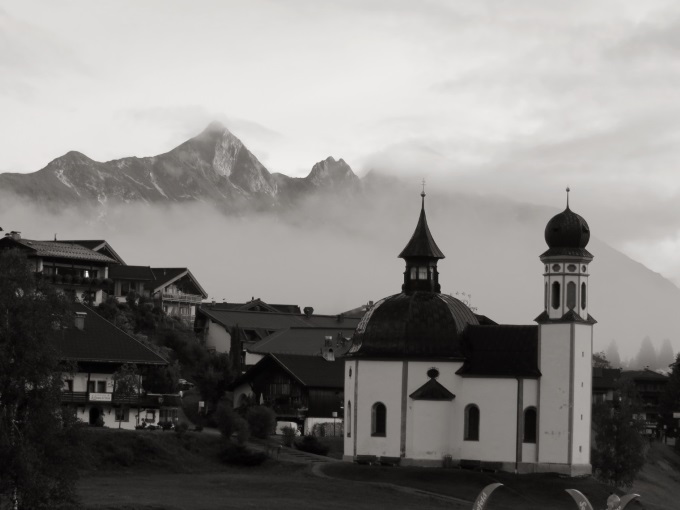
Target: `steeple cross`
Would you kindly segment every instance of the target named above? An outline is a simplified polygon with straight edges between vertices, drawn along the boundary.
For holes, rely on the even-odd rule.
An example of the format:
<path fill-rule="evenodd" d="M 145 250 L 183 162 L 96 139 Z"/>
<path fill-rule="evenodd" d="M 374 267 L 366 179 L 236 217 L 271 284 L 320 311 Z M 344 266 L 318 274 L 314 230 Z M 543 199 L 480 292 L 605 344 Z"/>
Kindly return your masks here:
<path fill-rule="evenodd" d="M 425 186 L 426 182 L 425 179 L 423 179 L 421 185 L 422 183 L 422 191 L 421 196 L 425 197 Z"/>
<path fill-rule="evenodd" d="M 569 206 L 569 197 L 570 187 L 568 187 L 566 188 L 567 196 L 567 209 Z"/>

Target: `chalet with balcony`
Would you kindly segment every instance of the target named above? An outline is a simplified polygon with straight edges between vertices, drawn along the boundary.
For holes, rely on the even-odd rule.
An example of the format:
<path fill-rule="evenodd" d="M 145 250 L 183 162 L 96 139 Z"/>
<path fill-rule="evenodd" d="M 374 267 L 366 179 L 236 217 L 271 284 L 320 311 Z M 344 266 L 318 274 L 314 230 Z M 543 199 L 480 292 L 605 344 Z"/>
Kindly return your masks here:
<path fill-rule="evenodd" d="M 197 309 L 201 303 L 208 295 L 188 268 L 151 268 L 154 277 L 152 281 L 145 283 L 145 287 L 156 304 L 169 316 L 177 317 L 190 324 L 194 323 Z"/>
<path fill-rule="evenodd" d="M 10 232 L 0 239 L 0 249 L 18 249 L 24 252 L 36 276 L 47 280 L 53 284 L 61 291 L 73 298 L 94 304 L 98 304 L 102 302 L 106 290 L 112 282 L 109 278 L 108 267 L 119 262 L 103 253 L 92 250 L 84 246 L 68 242 L 46 241 L 39 241 L 22 238 L 20 232 Z"/>
<path fill-rule="evenodd" d="M 313 356 L 268 353 L 261 360 L 233 382 L 230 388 L 233 392 L 234 407 L 239 408 L 249 401 L 266 405 L 272 408 L 276 414 L 278 421 L 293 421 L 304 427 L 305 434 L 309 434 L 316 423 L 328 423 L 337 425 L 338 434 L 342 434 L 344 371 L 344 360 L 337 361 L 328 354 Z"/>
<path fill-rule="evenodd" d="M 175 421 L 178 411 L 179 397 L 175 395 L 161 395 L 145 393 L 141 388 L 144 376 L 150 369 L 169 364 L 164 358 L 150 348 L 118 328 L 83 304 L 74 303 L 75 315 L 73 325 L 62 330 L 57 342 L 57 347 L 63 360 L 75 366 L 75 372 L 63 374 L 64 388 L 62 394 L 62 405 L 71 409 L 76 417 L 91 425 L 130 429 L 143 423 L 156 423 L 160 421 Z M 113 375 L 123 364 L 134 364 L 139 374 L 139 390 L 135 396 L 117 394 Z"/>
<path fill-rule="evenodd" d="M 139 296 L 147 297 L 151 297 L 151 291 L 148 287 L 157 280 L 150 266 L 143 266 L 117 265 L 110 267 L 109 272 L 110 279 L 113 281 L 112 294 L 119 302 L 124 302 L 131 291 L 135 293 Z"/>
<path fill-rule="evenodd" d="M 623 383 L 630 380 L 633 383 L 642 403 L 645 423 L 645 434 L 652 436 L 659 436 L 661 423 L 660 424 L 659 408 L 660 400 L 664 392 L 669 379 L 668 377 L 652 370 L 646 368 L 644 370 L 626 371 L 622 371 L 619 379 L 619 383 Z"/>

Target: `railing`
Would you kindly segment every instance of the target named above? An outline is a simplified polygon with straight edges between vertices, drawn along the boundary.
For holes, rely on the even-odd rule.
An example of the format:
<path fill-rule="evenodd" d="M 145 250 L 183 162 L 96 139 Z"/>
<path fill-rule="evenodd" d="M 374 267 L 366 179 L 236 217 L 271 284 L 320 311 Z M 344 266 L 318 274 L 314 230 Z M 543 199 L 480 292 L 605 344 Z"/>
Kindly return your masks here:
<path fill-rule="evenodd" d="M 128 396 L 120 396 L 113 393 L 80 392 L 72 391 L 62 391 L 61 400 L 64 403 L 101 403 L 124 404 L 147 407 L 159 407 L 160 405 L 173 406 L 179 405 L 178 401 L 179 397 L 175 395 L 169 395 L 147 394 Z"/>
<path fill-rule="evenodd" d="M 161 296 L 164 301 L 172 301 L 181 302 L 196 303 L 200 304 L 202 301 L 202 296 L 198 295 L 179 293 L 162 293 Z"/>

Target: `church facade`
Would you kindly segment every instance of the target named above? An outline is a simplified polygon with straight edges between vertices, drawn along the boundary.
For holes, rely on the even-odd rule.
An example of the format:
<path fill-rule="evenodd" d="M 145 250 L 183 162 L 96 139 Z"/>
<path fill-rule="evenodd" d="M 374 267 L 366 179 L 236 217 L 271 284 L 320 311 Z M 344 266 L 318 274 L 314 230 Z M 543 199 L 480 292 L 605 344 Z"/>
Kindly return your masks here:
<path fill-rule="evenodd" d="M 590 454 L 593 318 L 588 314 L 589 265 L 594 257 L 585 249 L 591 233 L 585 220 L 567 208 L 549 221 L 544 232 L 548 249 L 540 257 L 544 280 L 544 309 L 531 325 L 502 325 L 474 312 L 458 299 L 440 292 L 438 261 L 444 257 L 428 229 L 423 194 L 420 217 L 413 236 L 399 256 L 405 261 L 402 292 L 380 300 L 366 313 L 356 329 L 344 365 L 345 430 L 344 460 L 431 466 L 456 465 L 497 469 L 515 472 L 558 472 L 571 475 L 591 473 Z"/>

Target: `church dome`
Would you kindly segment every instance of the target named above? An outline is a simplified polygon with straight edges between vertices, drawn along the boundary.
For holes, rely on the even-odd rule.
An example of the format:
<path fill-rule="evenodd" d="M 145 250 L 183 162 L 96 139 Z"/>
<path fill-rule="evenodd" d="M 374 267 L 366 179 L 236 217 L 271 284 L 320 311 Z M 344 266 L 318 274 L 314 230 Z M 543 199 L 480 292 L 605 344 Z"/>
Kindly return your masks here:
<path fill-rule="evenodd" d="M 403 358 L 462 358 L 461 334 L 468 324 L 479 325 L 477 317 L 464 303 L 453 297 L 435 292 L 416 291 L 389 296 L 378 302 L 364 316 L 356 329 L 348 355 L 352 357 Z"/>
<path fill-rule="evenodd" d="M 590 238 L 590 231 L 587 223 L 584 218 L 570 210 L 568 206 L 565 210 L 551 218 L 545 229 L 545 240 L 549 248 L 573 248 L 582 249 L 586 247 Z"/>

